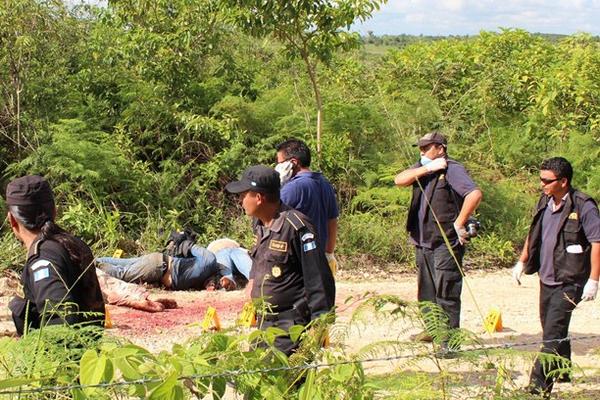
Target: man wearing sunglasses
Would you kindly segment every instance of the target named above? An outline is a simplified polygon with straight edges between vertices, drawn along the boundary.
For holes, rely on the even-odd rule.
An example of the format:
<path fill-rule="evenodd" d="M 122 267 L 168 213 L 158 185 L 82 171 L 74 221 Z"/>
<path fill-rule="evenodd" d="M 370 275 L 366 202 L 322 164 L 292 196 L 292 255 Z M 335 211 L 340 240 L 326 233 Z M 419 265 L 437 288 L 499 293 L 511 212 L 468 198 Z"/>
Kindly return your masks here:
<path fill-rule="evenodd" d="M 418 300 L 431 302 L 439 305 L 449 317 L 449 328 L 458 328 L 460 323 L 462 280 L 462 261 L 464 253 L 464 247 L 469 238 L 465 225 L 468 219 L 478 206 L 482 198 L 482 193 L 470 177 L 462 164 L 447 157 L 447 140 L 441 133 L 433 131 L 423 136 L 415 146 L 419 147 L 421 157 L 418 163 L 398 174 L 395 178 L 395 185 L 403 187 L 412 186 L 413 193 L 408 215 L 407 226 L 411 242 L 416 246 L 416 262 L 418 270 Z M 428 326 L 426 331 L 414 338 L 421 341 L 432 341 L 435 327 Z M 442 339 L 442 351 L 447 349 L 446 339 Z"/>
<path fill-rule="evenodd" d="M 544 344 L 541 352 L 561 356 L 570 361 L 571 350 L 569 340 L 562 340 L 568 337 L 568 330 L 572 312 L 579 302 L 592 300 L 596 297 L 600 272 L 600 219 L 597 205 L 591 197 L 573 188 L 571 184 L 573 173 L 572 166 L 565 158 L 555 157 L 543 161 L 540 170 L 540 181 L 542 193 L 537 205 L 529 232 L 519 259 L 512 271 L 513 276 L 519 285 L 522 273 L 529 274 L 538 273 L 540 280 L 540 295 L 539 306 Z M 545 362 L 538 357 L 531 372 L 529 388 L 531 393 L 549 396 L 555 380 L 562 381 L 570 381 L 570 374 L 557 375 L 550 372 L 561 367 L 558 362 Z"/>

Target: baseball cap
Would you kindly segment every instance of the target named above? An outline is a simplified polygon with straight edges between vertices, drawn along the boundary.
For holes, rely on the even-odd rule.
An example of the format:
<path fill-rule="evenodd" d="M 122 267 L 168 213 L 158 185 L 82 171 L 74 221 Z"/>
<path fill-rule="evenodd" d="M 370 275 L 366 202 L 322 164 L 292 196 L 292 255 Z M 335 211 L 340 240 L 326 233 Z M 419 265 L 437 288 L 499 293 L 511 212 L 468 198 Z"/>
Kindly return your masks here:
<path fill-rule="evenodd" d="M 440 132 L 434 131 L 428 133 L 419 139 L 417 143 L 412 146 L 415 147 L 423 147 L 433 143 L 442 145 L 447 146 L 447 141 L 444 135 L 443 136 Z"/>
<path fill-rule="evenodd" d="M 35 175 L 27 175 L 13 180 L 7 185 L 6 192 L 6 203 L 10 206 L 26 206 L 50 203 L 54 203 L 54 196 L 51 188 L 48 182 L 43 177 Z"/>
<path fill-rule="evenodd" d="M 239 181 L 230 182 L 225 188 L 231 193 L 241 193 L 246 191 L 250 191 L 264 193 L 277 193 L 280 189 L 280 176 L 274 169 L 263 165 L 256 165 L 247 168 L 243 173 Z"/>

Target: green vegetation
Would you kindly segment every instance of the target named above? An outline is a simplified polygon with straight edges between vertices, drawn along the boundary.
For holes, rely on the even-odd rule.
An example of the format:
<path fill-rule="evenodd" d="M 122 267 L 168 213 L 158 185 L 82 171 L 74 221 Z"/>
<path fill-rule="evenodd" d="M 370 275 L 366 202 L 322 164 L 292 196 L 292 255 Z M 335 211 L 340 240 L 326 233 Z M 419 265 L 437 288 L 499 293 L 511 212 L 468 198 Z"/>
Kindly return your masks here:
<path fill-rule="evenodd" d="M 92 244 L 96 254 L 109 254 L 119 246 L 131 254 L 160 248 L 170 229 L 189 225 L 201 234 L 201 243 L 227 234 L 249 245 L 249 225 L 233 198 L 223 192 L 224 185 L 252 163 L 273 164 L 275 143 L 292 136 L 303 138 L 316 150 L 318 140 L 315 95 L 320 95 L 322 112 L 321 158 L 315 168 L 323 170 L 337 188 L 342 211 L 338 253 L 349 269 L 352 257 L 366 257 L 373 263 L 410 265 L 412 252 L 403 229 L 409 193 L 393 186 L 393 176 L 418 158 L 411 145 L 418 136 L 432 129 L 441 129 L 450 137 L 450 156 L 463 160 L 485 193 L 479 212 L 485 231 L 473 242 L 467 260 L 471 267 L 497 267 L 509 265 L 525 234 L 530 211 L 537 195 L 536 167 L 544 157 L 561 154 L 575 164 L 575 186 L 600 198 L 600 81 L 600 51 L 597 39 L 586 34 L 551 39 L 519 30 L 483 32 L 476 36 L 411 41 L 379 52 L 351 46 L 357 37 L 335 33 L 353 19 L 366 18 L 381 2 L 364 2 L 318 21 L 328 10 L 303 9 L 304 2 L 294 3 L 305 23 L 319 22 L 324 32 L 309 35 L 303 51 L 275 25 L 278 9 L 270 9 L 272 19 L 239 22 L 250 1 L 117 1 L 102 9 L 91 6 L 68 7 L 60 1 L 11 0 L 0 5 L 0 167 L 3 183 L 23 173 L 45 174 L 57 190 L 60 222 Z M 1 267 L 18 269 L 21 255 L 5 224 L 2 229 Z M 303 41 L 301 29 L 293 37 Z"/>

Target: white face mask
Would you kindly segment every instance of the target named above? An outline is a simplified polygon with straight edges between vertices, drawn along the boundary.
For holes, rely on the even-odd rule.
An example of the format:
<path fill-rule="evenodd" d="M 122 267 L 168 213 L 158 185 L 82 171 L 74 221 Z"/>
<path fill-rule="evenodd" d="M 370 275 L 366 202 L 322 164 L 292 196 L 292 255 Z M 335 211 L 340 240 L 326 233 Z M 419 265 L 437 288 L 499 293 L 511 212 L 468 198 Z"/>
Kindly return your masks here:
<path fill-rule="evenodd" d="M 291 160 L 287 160 L 276 165 L 275 170 L 279 173 L 281 185 L 283 186 L 286 183 L 291 179 L 293 171 L 293 164 Z"/>

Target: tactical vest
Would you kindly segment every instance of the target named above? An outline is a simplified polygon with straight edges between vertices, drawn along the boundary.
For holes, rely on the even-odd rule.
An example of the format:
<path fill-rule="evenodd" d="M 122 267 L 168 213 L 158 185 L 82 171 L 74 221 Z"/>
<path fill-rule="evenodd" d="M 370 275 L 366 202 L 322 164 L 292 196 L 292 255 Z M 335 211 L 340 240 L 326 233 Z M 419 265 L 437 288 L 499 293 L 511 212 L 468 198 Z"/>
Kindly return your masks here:
<path fill-rule="evenodd" d="M 591 267 L 591 245 L 585 235 L 581 222 L 581 211 L 585 202 L 590 200 L 595 203 L 591 197 L 572 188 L 565 200 L 560 218 L 559 230 L 553 257 L 555 261 L 553 265 L 555 281 L 565 283 L 584 283 L 589 276 Z M 540 256 L 542 239 L 542 219 L 550 198 L 543 194 L 538 202 L 528 236 L 528 250 L 529 258 L 523 271 L 527 274 L 532 274 L 540 270 Z M 567 247 L 580 245 L 583 251 L 578 253 L 567 252 Z"/>
<path fill-rule="evenodd" d="M 446 176 L 447 170 L 443 170 L 417 179 L 413 184 L 413 192 L 407 220 L 407 229 L 413 239 L 418 243 L 420 242 L 418 225 L 419 226 L 418 215 L 422 196 L 426 195 L 429 201 L 423 221 L 423 238 L 431 242 L 434 247 L 444 242 L 440 229 L 433 214 L 435 214 L 448 240 L 452 243 L 458 239 L 453 224 L 457 217 L 462 206 L 463 199 L 453 189 L 447 181 Z M 426 192 L 421 191 L 421 186 Z"/>

